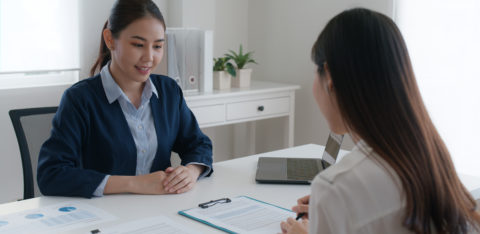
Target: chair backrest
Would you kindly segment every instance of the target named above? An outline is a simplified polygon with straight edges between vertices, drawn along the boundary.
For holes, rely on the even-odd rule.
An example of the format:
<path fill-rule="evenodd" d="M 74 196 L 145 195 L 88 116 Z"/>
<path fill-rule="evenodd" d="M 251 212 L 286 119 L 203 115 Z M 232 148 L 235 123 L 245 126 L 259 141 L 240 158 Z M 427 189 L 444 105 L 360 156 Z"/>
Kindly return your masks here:
<path fill-rule="evenodd" d="M 10 110 L 9 113 L 12 122 L 19 146 L 22 164 L 24 181 L 24 199 L 36 197 L 41 195 L 36 180 L 36 174 L 38 161 L 38 157 L 42 144 L 47 140 L 51 133 L 52 124 L 52 120 L 57 110 L 57 107 L 42 107 L 38 108 L 34 108 Z"/>

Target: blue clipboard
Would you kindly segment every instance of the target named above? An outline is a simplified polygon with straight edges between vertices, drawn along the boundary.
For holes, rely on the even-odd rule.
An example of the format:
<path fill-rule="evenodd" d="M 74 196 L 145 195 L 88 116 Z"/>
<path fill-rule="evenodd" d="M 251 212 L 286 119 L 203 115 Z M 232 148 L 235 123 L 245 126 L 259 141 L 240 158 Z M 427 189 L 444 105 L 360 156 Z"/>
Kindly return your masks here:
<path fill-rule="evenodd" d="M 195 216 L 185 213 L 187 212 L 194 209 L 201 209 L 196 207 L 197 208 L 193 208 L 185 210 L 179 211 L 178 214 L 194 220 L 212 227 L 231 234 L 238 233 L 221 226 L 220 226 L 216 224 Z M 214 200 L 207 202 L 199 204 L 201 208 L 204 204 L 205 207 L 202 208 L 208 209 L 208 207 L 218 204 L 221 205 L 225 203 L 229 203 L 230 201 L 227 202 L 228 198 L 221 198 L 223 199 Z M 254 201 L 260 203 L 264 204 L 281 209 L 287 211 L 294 213 L 289 209 L 288 209 L 275 205 L 262 201 L 246 196 L 239 196 L 235 198 L 246 198 Z"/>

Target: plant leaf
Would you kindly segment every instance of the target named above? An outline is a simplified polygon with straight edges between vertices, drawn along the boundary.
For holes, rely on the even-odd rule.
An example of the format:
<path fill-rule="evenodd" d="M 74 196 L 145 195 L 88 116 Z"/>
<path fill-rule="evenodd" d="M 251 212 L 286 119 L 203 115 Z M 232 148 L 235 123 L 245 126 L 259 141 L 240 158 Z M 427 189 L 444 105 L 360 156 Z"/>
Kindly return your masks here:
<path fill-rule="evenodd" d="M 239 56 L 235 51 L 231 50 L 229 50 L 229 55 L 230 55 L 234 57 L 238 57 Z"/>
<path fill-rule="evenodd" d="M 234 64 L 228 63 L 226 65 L 227 72 L 234 77 L 236 77 L 236 71 L 233 65 Z"/>
<path fill-rule="evenodd" d="M 225 54 L 225 57 L 234 61 L 238 69 L 243 69 L 245 65 L 249 63 L 253 63 L 258 64 L 252 58 L 253 51 L 248 52 L 245 54 L 243 54 L 243 46 L 244 45 L 240 44 L 238 53 L 232 50 L 229 50 L 229 52 Z"/>

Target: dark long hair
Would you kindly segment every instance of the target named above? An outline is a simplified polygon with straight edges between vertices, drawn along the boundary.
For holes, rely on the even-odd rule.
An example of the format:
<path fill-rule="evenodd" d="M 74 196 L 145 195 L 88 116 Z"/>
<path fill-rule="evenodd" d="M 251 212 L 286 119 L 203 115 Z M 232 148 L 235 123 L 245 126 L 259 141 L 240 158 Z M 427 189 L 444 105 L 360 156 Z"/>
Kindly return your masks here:
<path fill-rule="evenodd" d="M 400 31 L 391 19 L 382 14 L 365 9 L 356 8 L 342 12 L 329 22 L 319 36 L 312 49 L 312 59 L 317 66 L 321 79 L 325 79 L 324 63 L 326 63 L 332 79 L 333 89 L 342 117 L 348 129 L 366 142 L 393 170 L 400 180 L 406 202 L 406 207 L 403 226 L 416 233 L 467 233 L 470 227 L 478 229 L 480 222 L 480 215 L 475 211 L 476 205 L 474 200 L 458 178 L 448 150 L 429 117 L 418 88 L 407 49 Z"/>
<path fill-rule="evenodd" d="M 103 30 L 108 27 L 111 31 L 114 38 L 118 38 L 120 32 L 124 29 L 130 24 L 136 20 L 144 17 L 149 16 L 153 17 L 159 20 L 166 30 L 166 27 L 164 19 L 162 14 L 159 9 L 153 1 L 149 0 L 117 0 L 111 10 L 109 18 L 105 24 L 102 30 L 99 53 L 96 61 L 89 72 L 92 77 L 98 69 L 99 70 L 105 65 L 106 65 L 111 58 L 110 52 L 108 48 L 105 43 L 103 36 Z"/>

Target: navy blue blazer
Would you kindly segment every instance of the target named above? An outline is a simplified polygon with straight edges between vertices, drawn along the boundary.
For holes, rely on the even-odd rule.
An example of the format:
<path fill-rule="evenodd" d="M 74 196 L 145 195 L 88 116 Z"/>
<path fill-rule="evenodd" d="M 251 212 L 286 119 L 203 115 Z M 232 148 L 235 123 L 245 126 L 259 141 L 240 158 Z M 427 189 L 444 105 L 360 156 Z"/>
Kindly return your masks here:
<path fill-rule="evenodd" d="M 56 114 L 53 119 L 53 125 L 50 138 L 44 143 L 40 151 L 37 172 L 37 179 L 40 190 L 44 195 L 75 196 L 90 198 L 106 175 L 135 175 L 136 170 L 137 152 L 134 140 L 118 101 L 109 104 L 102 84 L 100 74 L 96 76 L 80 81 L 65 91 Z M 153 94 L 150 100 L 158 142 L 158 147 L 150 172 L 164 170 L 171 165 L 170 161 L 171 151 L 178 153 L 181 159 L 181 164 L 185 165 L 191 162 L 201 163 L 212 167 L 212 145 L 210 139 L 202 133 L 193 114 L 187 106 L 180 88 L 175 81 L 168 77 L 159 75 L 150 75 L 151 79 L 158 92 L 158 98 Z"/>

